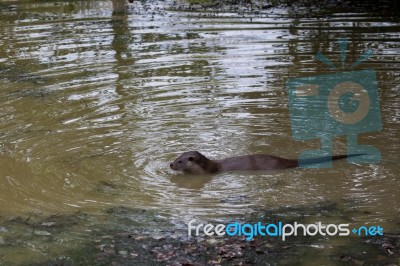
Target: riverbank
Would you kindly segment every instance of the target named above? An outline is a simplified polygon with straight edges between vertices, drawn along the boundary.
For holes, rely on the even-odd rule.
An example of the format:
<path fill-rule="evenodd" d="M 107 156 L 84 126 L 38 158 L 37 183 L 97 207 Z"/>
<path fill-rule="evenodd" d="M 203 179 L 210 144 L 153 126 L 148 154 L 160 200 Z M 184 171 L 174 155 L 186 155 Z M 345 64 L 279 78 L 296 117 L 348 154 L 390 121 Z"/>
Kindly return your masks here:
<path fill-rule="evenodd" d="M 239 12 L 246 10 L 251 13 L 258 14 L 275 7 L 280 7 L 287 8 L 293 11 L 301 11 L 300 9 L 307 8 L 309 16 L 315 13 L 319 14 L 323 13 L 356 11 L 357 12 L 374 12 L 389 15 L 400 16 L 400 1 L 397 0 L 393 1 L 388 0 L 379 2 L 370 0 L 366 1 L 342 0 L 327 0 L 323 1 L 311 0 L 273 0 L 269 1 L 261 0 L 222 0 L 218 1 L 206 0 L 186 0 L 187 5 L 176 2 L 176 5 L 181 9 L 198 11 L 201 10 L 213 11 L 226 10 L 235 10 Z"/>
<path fill-rule="evenodd" d="M 71 215 L 55 215 L 48 217 L 33 215 L 29 217 L 17 217 L 0 223 L 0 242 L 1 250 L 0 263 L 7 265 L 173 265 L 306 265 L 314 261 L 327 261 L 339 265 L 398 265 L 400 258 L 399 254 L 400 240 L 399 232 L 385 232 L 384 236 L 364 237 L 350 236 L 343 239 L 341 246 L 331 243 L 342 237 L 300 236 L 290 236 L 284 241 L 279 237 L 264 237 L 256 236 L 248 242 L 245 236 L 237 237 L 208 237 L 203 235 L 188 237 L 185 223 L 178 226 L 171 224 L 160 216 L 157 212 L 120 207 L 111 209 L 99 217 L 77 212 Z M 262 222 L 291 224 L 295 222 L 307 224 L 309 217 L 317 217 L 321 221 L 340 216 L 344 220 L 351 220 L 350 214 L 343 211 L 338 204 L 331 202 L 321 202 L 313 206 L 302 206 L 269 210 L 259 210 L 241 218 L 250 223 Z M 10 247 L 22 253 L 21 261 L 10 261 L 4 252 Z M 32 254 L 32 250 L 37 250 L 37 255 Z M 69 242 L 67 235 L 73 236 Z M 330 255 L 325 258 L 327 249 Z"/>

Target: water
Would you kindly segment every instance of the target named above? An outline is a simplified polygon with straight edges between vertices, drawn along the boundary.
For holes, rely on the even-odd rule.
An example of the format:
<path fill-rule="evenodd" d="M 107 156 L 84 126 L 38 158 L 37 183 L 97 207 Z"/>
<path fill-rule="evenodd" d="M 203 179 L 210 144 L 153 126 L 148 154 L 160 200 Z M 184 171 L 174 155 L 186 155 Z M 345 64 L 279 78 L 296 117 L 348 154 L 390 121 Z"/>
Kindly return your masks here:
<path fill-rule="evenodd" d="M 0 6 L 0 99 L 0 213 L 4 219 L 32 214 L 50 215 L 83 212 L 98 216 L 110 208 L 122 206 L 155 210 L 179 227 L 194 218 L 205 221 L 236 218 L 257 208 L 270 209 L 287 206 L 311 205 L 321 201 L 334 201 L 350 212 L 353 223 L 380 224 L 389 230 L 396 228 L 400 212 L 398 168 L 399 155 L 400 103 L 398 99 L 400 62 L 399 21 L 371 13 L 332 13 L 329 17 L 312 16 L 296 17 L 286 8 L 276 8 L 252 15 L 247 8 L 212 13 L 171 9 L 169 2 L 134 2 L 125 13 L 115 1 L 82 1 L 5 1 Z M 337 40 L 341 37 L 348 38 L 347 64 L 354 62 L 368 48 L 373 50 L 373 56 L 355 69 L 373 69 L 377 71 L 383 128 L 381 132 L 361 134 L 359 142 L 375 145 L 382 153 L 382 163 L 349 165 L 345 161 L 335 162 L 333 169 L 302 169 L 265 173 L 230 173 L 204 177 L 188 177 L 174 173 L 168 166 L 180 153 L 189 150 L 198 150 L 212 158 L 255 153 L 266 153 L 295 159 L 301 151 L 318 147 L 318 140 L 298 142 L 292 139 L 285 81 L 290 78 L 330 73 L 327 66 L 314 59 L 319 49 L 335 64 L 340 65 L 340 52 Z M 335 154 L 346 152 L 346 138 L 336 137 L 333 144 Z"/>

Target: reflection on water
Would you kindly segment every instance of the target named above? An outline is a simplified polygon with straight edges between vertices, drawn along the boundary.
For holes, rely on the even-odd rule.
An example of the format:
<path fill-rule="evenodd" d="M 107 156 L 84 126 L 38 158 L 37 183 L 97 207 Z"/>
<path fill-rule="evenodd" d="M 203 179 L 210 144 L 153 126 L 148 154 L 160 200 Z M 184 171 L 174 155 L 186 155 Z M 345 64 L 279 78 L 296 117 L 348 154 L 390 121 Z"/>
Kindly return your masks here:
<path fill-rule="evenodd" d="M 398 35 L 400 24 L 396 21 L 366 13 L 333 13 L 329 18 L 309 17 L 293 19 L 288 10 L 276 8 L 256 16 L 251 14 L 223 13 L 210 17 L 203 13 L 169 10 L 167 2 L 136 2 L 128 7 L 115 1 L 17 1 L 1 6 L 0 49 L 0 96 L 2 100 L 0 107 L 0 211 L 4 216 L 32 213 L 67 213 L 79 210 L 93 214 L 115 206 L 155 209 L 181 224 L 195 217 L 201 220 L 221 219 L 246 213 L 256 206 L 266 209 L 275 207 L 314 203 L 323 200 L 346 202 L 346 208 L 369 211 L 355 213 L 354 221 L 379 222 L 393 229 L 399 212 L 398 150 L 400 105 L 396 94 L 399 90 L 400 50 Z M 347 53 L 349 66 L 367 48 L 373 49 L 374 56 L 356 69 L 376 69 L 378 77 L 383 127 L 381 132 L 360 135 L 360 142 L 371 144 L 379 148 L 382 154 L 382 163 L 375 165 L 348 165 L 345 161 L 335 162 L 333 169 L 301 169 L 269 173 L 231 173 L 199 178 L 180 176 L 169 169 L 168 164 L 183 151 L 199 150 L 212 158 L 263 152 L 293 159 L 303 150 L 318 148 L 318 140 L 299 142 L 292 140 L 285 82 L 289 78 L 331 73 L 325 65 L 315 60 L 315 54 L 320 49 L 334 64 L 341 65 L 337 41 L 340 36 L 351 40 Z M 338 137 L 333 142 L 334 153 L 346 152 L 346 139 Z"/>

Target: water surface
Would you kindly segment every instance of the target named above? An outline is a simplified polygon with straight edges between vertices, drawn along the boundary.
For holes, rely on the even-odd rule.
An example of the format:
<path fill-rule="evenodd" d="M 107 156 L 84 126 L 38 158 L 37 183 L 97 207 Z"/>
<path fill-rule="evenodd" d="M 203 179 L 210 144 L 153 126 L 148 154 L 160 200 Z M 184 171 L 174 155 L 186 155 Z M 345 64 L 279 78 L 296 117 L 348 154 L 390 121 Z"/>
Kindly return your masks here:
<path fill-rule="evenodd" d="M 310 205 L 323 201 L 337 202 L 353 215 L 349 218 L 355 223 L 380 224 L 389 230 L 397 227 L 400 211 L 398 178 L 400 102 L 398 98 L 400 78 L 400 21 L 372 13 L 333 13 L 328 17 L 295 15 L 285 8 L 275 8 L 256 14 L 252 13 L 245 7 L 239 12 L 227 10 L 216 13 L 187 11 L 172 7 L 169 2 L 136 2 L 123 12 L 110 1 L 88 1 L 6 1 L 0 5 L 0 99 L 0 213 L 5 218 L 36 213 L 47 215 L 80 211 L 96 216 L 113 207 L 122 206 L 155 210 L 181 228 L 192 218 L 205 221 L 233 219 L 258 207 L 265 210 L 287 206 Z M 335 162 L 332 169 L 302 169 L 265 173 L 229 173 L 203 177 L 183 177 L 169 169 L 169 163 L 183 151 L 198 150 L 212 158 L 255 153 L 265 153 L 295 159 L 301 151 L 318 147 L 318 140 L 297 142 L 292 139 L 285 82 L 289 78 L 311 76 L 333 72 L 314 58 L 319 49 L 335 64 L 340 65 L 340 52 L 337 40 L 342 37 L 348 38 L 347 67 L 367 49 L 373 49 L 373 56 L 355 69 L 375 69 L 377 73 L 383 127 L 383 131 L 360 135 L 360 142 L 375 145 L 383 153 L 380 164 L 349 164 L 345 161 Z M 336 137 L 332 145 L 335 153 L 346 153 L 346 137 Z"/>

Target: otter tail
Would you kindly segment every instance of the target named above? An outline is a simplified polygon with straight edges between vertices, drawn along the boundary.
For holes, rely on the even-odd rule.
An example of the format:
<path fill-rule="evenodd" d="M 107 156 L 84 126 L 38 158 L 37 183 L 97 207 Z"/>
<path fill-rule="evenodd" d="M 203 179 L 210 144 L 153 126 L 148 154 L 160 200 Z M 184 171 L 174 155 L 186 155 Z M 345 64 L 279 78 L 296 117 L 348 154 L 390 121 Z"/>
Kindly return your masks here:
<path fill-rule="evenodd" d="M 300 167 L 302 165 L 308 165 L 321 163 L 338 160 L 348 158 L 364 155 L 367 155 L 365 154 L 350 154 L 348 155 L 342 155 L 328 156 L 316 158 L 302 159 L 300 159 L 298 163 L 299 163 Z"/>

